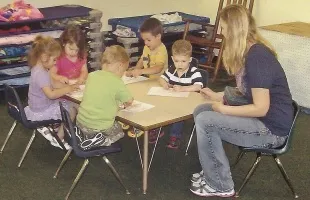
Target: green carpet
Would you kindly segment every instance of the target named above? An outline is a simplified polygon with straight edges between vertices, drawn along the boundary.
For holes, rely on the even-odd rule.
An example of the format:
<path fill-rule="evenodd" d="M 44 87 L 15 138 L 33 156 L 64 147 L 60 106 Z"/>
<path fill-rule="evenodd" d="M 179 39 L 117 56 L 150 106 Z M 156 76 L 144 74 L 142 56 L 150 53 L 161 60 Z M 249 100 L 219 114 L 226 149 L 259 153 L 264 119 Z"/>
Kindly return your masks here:
<path fill-rule="evenodd" d="M 165 147 L 168 138 L 167 134 L 159 143 L 149 175 L 149 186 L 147 195 L 142 195 L 142 175 L 140 162 L 134 140 L 127 137 L 121 140 L 123 152 L 107 156 L 118 171 L 131 192 L 131 195 L 126 195 L 124 190 L 114 177 L 105 163 L 99 158 L 94 159 L 72 194 L 70 200 L 114 200 L 118 199 L 139 200 L 149 199 L 156 200 L 177 199 L 181 200 L 185 199 L 192 200 L 202 198 L 192 194 L 189 189 L 191 174 L 200 171 L 200 167 L 197 153 L 196 140 L 194 139 L 190 148 L 188 156 L 184 156 L 185 148 L 193 123 L 192 121 L 187 121 L 181 148 L 177 150 L 170 150 Z M 32 131 L 18 125 L 0 158 L 0 200 L 59 200 L 64 198 L 84 161 L 72 155 L 56 180 L 52 177 L 65 153 L 53 147 L 41 136 L 37 135 L 20 170 L 16 166 L 30 138 Z M 309 128 L 310 116 L 301 113 L 297 121 L 295 135 L 290 151 L 280 158 L 301 199 L 309 199 L 310 173 L 310 151 L 308 147 L 310 143 Z M 286 200 L 293 199 L 291 192 L 286 184 L 273 160 L 267 157 L 262 160 L 260 165 L 255 173 L 244 189 L 239 199 L 246 200 Z M 255 159 L 255 154 L 250 153 L 245 155 L 236 168 L 232 172 L 235 183 L 235 189 L 239 188 L 244 177 Z M 0 93 L 0 131 L 0 144 L 1 146 L 13 122 L 7 113 L 1 92 Z M 238 152 L 237 147 L 225 143 L 227 155 L 230 161 L 234 160 Z M 19 90 L 24 99 L 26 91 Z M 142 137 L 139 141 L 142 145 Z M 150 150 L 154 146 L 150 145 Z"/>

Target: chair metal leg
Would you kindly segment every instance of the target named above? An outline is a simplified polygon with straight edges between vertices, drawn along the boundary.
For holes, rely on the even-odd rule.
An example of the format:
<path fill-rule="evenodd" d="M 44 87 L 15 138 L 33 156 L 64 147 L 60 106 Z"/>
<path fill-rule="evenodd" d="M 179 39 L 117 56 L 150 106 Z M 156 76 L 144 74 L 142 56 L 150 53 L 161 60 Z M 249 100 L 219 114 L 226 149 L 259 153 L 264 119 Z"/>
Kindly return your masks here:
<path fill-rule="evenodd" d="M 152 154 L 148 168 L 148 172 L 149 172 L 152 162 L 156 149 L 160 134 L 161 134 L 161 130 L 162 128 L 161 126 L 157 135 L 156 141 L 154 146 Z"/>
<path fill-rule="evenodd" d="M 296 193 L 293 186 L 291 181 L 288 176 L 280 160 L 277 156 L 278 155 L 273 155 L 274 159 L 284 178 L 286 182 L 290 188 L 294 196 L 294 198 L 298 198 L 299 197 Z"/>
<path fill-rule="evenodd" d="M 73 149 L 71 149 L 73 148 L 69 149 L 61 162 L 56 172 L 55 173 L 53 178 L 57 178 L 59 172 L 63 166 L 66 162 L 72 152 Z"/>
<path fill-rule="evenodd" d="M 124 184 L 121 178 L 120 177 L 120 176 L 111 163 L 106 156 L 103 156 L 103 159 L 109 167 L 112 172 L 117 179 L 123 187 L 125 189 L 126 193 L 126 194 L 130 194 L 129 190 L 127 188 Z"/>
<path fill-rule="evenodd" d="M 143 169 L 143 164 L 142 157 L 139 144 L 137 134 L 135 134 L 135 137 L 137 148 L 138 151 L 141 164 L 141 168 Z"/>
<path fill-rule="evenodd" d="M 245 153 L 244 151 L 240 150 L 239 151 L 239 152 L 235 162 L 231 167 L 232 169 L 236 167 L 236 166 L 239 162 Z"/>
<path fill-rule="evenodd" d="M 20 168 L 25 157 L 32 143 L 35 138 L 36 134 L 36 130 L 34 130 L 32 135 L 29 141 L 23 154 L 19 162 L 18 167 L 19 168 Z"/>
<path fill-rule="evenodd" d="M 82 175 L 86 169 L 89 163 L 89 160 L 87 159 L 86 158 L 82 166 L 82 167 L 79 172 L 74 181 L 73 182 L 73 183 L 66 196 L 65 199 L 68 200 L 69 197 L 76 185 L 80 179 Z"/>
<path fill-rule="evenodd" d="M 185 156 L 189 155 L 188 154 L 188 150 L 191 143 L 192 139 L 195 129 L 195 124 L 194 126 L 191 133 L 188 143 L 185 153 Z"/>
<path fill-rule="evenodd" d="M 17 124 L 17 121 L 15 120 L 6 138 L 1 148 L 0 153 L 0 155 L 3 151 L 9 139 L 12 134 L 12 133 L 15 128 Z"/>
<path fill-rule="evenodd" d="M 259 153 L 258 152 L 257 157 L 251 168 L 245 178 L 239 190 L 236 192 L 235 197 L 239 197 L 239 195 L 241 191 L 250 178 L 253 174 L 258 165 L 261 160 L 261 154 Z"/>

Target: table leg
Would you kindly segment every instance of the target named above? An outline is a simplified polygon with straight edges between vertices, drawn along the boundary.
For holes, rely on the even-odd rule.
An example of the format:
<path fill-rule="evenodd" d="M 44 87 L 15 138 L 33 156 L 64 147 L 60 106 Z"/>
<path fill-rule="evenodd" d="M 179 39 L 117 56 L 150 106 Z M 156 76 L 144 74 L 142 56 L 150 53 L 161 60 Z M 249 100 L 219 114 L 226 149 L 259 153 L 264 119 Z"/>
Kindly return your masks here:
<path fill-rule="evenodd" d="M 143 194 L 146 194 L 147 187 L 148 173 L 148 131 L 145 131 L 144 136 L 144 143 L 143 147 L 144 145 L 143 158 Z"/>

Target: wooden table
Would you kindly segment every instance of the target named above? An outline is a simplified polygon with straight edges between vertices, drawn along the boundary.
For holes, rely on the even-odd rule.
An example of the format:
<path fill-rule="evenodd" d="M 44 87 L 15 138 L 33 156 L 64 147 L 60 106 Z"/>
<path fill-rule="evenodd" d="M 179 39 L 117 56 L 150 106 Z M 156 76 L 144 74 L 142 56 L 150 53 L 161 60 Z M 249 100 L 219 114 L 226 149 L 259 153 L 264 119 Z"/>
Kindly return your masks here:
<path fill-rule="evenodd" d="M 154 105 L 156 107 L 142 112 L 136 113 L 123 112 L 119 112 L 116 118 L 119 121 L 135 127 L 144 131 L 145 131 L 144 138 L 143 163 L 143 193 L 146 194 L 148 177 L 148 135 L 148 131 L 157 128 L 177 122 L 193 118 L 192 114 L 193 110 L 199 105 L 203 103 L 211 102 L 204 99 L 199 93 L 193 92 L 186 98 L 170 97 L 155 96 L 151 96 L 147 95 L 149 89 L 154 86 L 159 86 L 158 80 L 148 80 L 146 81 L 140 82 L 127 85 L 133 96 L 135 100 Z M 75 99 L 69 96 L 67 98 L 73 102 L 80 103 L 82 99 Z"/>
<path fill-rule="evenodd" d="M 278 59 L 284 69 L 293 98 L 299 105 L 303 107 L 310 108 L 310 81 L 309 77 L 310 71 L 310 61 L 309 57 L 310 49 L 310 24 L 302 22 L 292 22 L 288 23 L 278 24 L 260 27 L 260 32 L 264 38 L 265 38 L 272 44 L 276 51 L 278 55 Z"/>

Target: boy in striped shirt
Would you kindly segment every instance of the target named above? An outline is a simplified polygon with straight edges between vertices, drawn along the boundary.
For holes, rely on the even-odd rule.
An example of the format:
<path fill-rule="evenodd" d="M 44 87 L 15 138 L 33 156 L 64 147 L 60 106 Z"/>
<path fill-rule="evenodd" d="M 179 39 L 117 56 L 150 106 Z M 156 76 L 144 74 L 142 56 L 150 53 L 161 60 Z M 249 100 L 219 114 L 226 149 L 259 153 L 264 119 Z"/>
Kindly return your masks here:
<path fill-rule="evenodd" d="M 192 62 L 192 46 L 189 41 L 183 40 L 178 40 L 173 44 L 172 49 L 172 55 L 173 65 L 169 66 L 168 68 L 160 78 L 159 81 L 162 87 L 166 89 L 170 89 L 171 88 L 176 91 L 181 92 L 199 92 L 201 88 L 205 87 L 205 83 L 200 72 L 197 68 L 197 62 Z M 184 124 L 183 120 L 182 122 L 178 122 L 171 125 L 170 132 L 170 138 L 169 142 L 167 146 L 168 148 L 177 149 L 180 144 L 180 140 L 182 136 L 182 132 Z"/>

